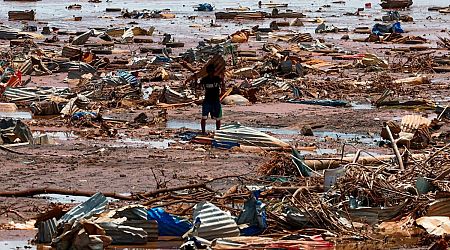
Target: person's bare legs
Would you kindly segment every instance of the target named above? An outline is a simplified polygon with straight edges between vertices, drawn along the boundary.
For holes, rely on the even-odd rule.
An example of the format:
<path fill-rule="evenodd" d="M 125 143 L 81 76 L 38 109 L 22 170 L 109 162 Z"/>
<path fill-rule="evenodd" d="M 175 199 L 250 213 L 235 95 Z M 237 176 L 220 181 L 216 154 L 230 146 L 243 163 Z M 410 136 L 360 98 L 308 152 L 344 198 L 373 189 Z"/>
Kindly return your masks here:
<path fill-rule="evenodd" d="M 216 122 L 216 130 L 220 130 L 221 124 L 221 120 L 217 119 Z"/>
<path fill-rule="evenodd" d="M 201 126 L 202 134 L 205 135 L 206 133 L 206 119 L 202 118 L 201 121 Z"/>

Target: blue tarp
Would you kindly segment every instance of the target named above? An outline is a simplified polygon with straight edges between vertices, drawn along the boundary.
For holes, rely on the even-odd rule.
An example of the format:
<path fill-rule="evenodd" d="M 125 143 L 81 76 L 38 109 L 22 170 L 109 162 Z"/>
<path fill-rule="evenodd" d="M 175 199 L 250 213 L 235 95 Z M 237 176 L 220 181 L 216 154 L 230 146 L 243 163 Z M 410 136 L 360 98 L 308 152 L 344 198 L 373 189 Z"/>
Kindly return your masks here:
<path fill-rule="evenodd" d="M 243 210 L 237 219 L 237 224 L 241 225 L 242 224 L 249 224 L 250 226 L 240 230 L 240 236 L 249 236 L 258 235 L 264 232 L 267 227 L 267 215 L 265 209 L 265 204 L 258 199 L 261 191 L 258 190 L 253 192 L 252 196 L 244 204 L 244 208 Z"/>
<path fill-rule="evenodd" d="M 88 116 L 92 117 L 90 118 L 94 118 L 98 115 L 95 112 L 81 111 L 77 112 L 75 112 L 72 117 L 72 119 L 77 120 L 79 120 Z"/>
<path fill-rule="evenodd" d="M 201 3 L 203 4 L 199 4 L 196 8 L 197 11 L 213 11 L 214 9 L 214 8 L 211 4 L 207 3 Z"/>
<path fill-rule="evenodd" d="M 192 226 L 190 222 L 171 215 L 166 212 L 161 208 L 152 208 L 147 211 L 147 220 L 156 220 L 158 223 L 159 236 L 181 236 L 187 232 Z"/>
<path fill-rule="evenodd" d="M 378 23 L 373 26 L 372 30 L 372 34 L 379 35 L 377 36 L 382 36 L 386 34 L 387 33 L 404 33 L 404 31 L 401 26 L 400 22 L 397 22 L 390 25 L 386 25 L 380 24 Z"/>
<path fill-rule="evenodd" d="M 116 75 L 122 78 L 127 82 L 133 87 L 135 87 L 139 86 L 139 81 L 135 76 L 130 73 L 126 71 L 118 71 Z"/>

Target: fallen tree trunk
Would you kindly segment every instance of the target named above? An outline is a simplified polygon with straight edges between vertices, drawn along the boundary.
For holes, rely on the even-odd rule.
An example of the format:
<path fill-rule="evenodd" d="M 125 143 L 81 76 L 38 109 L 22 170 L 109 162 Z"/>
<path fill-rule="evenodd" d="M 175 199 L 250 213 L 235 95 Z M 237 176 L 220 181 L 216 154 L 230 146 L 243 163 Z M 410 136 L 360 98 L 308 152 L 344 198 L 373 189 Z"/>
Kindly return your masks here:
<path fill-rule="evenodd" d="M 55 188 L 37 188 L 33 189 L 29 189 L 17 191 L 0 191 L 0 197 L 28 197 L 41 194 L 56 194 L 65 195 L 82 196 L 86 196 L 88 197 L 93 195 L 98 192 L 91 191 L 87 191 L 71 190 Z M 138 196 L 128 195 L 124 195 L 116 193 L 102 193 L 104 196 L 122 200 L 139 200 Z"/>

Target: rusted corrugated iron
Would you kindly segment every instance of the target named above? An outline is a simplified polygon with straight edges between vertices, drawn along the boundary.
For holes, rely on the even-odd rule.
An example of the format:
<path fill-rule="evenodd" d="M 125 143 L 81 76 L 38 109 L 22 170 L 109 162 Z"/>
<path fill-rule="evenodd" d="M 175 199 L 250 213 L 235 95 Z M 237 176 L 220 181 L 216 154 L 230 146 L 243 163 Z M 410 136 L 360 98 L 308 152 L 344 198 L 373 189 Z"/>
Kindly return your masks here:
<path fill-rule="evenodd" d="M 422 125 L 430 126 L 431 122 L 430 120 L 420 115 L 407 115 L 402 118 L 401 127 L 402 132 L 409 133 L 415 133 L 418 128 Z"/>
<path fill-rule="evenodd" d="M 72 58 L 81 56 L 82 52 L 82 50 L 80 48 L 72 46 L 67 46 L 67 45 L 63 47 L 62 52 L 62 56 L 68 58 Z"/>

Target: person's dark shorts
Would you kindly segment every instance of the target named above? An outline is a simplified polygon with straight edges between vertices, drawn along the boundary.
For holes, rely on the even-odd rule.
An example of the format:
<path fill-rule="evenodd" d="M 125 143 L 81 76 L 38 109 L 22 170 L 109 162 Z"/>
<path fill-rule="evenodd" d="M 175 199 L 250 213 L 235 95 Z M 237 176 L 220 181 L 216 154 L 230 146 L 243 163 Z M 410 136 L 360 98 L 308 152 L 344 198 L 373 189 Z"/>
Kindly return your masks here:
<path fill-rule="evenodd" d="M 214 103 L 207 102 L 203 102 L 202 107 L 202 119 L 207 119 L 208 117 L 208 115 L 210 115 L 212 119 L 220 120 L 222 117 L 222 112 L 221 103 L 219 102 L 212 102 Z"/>

